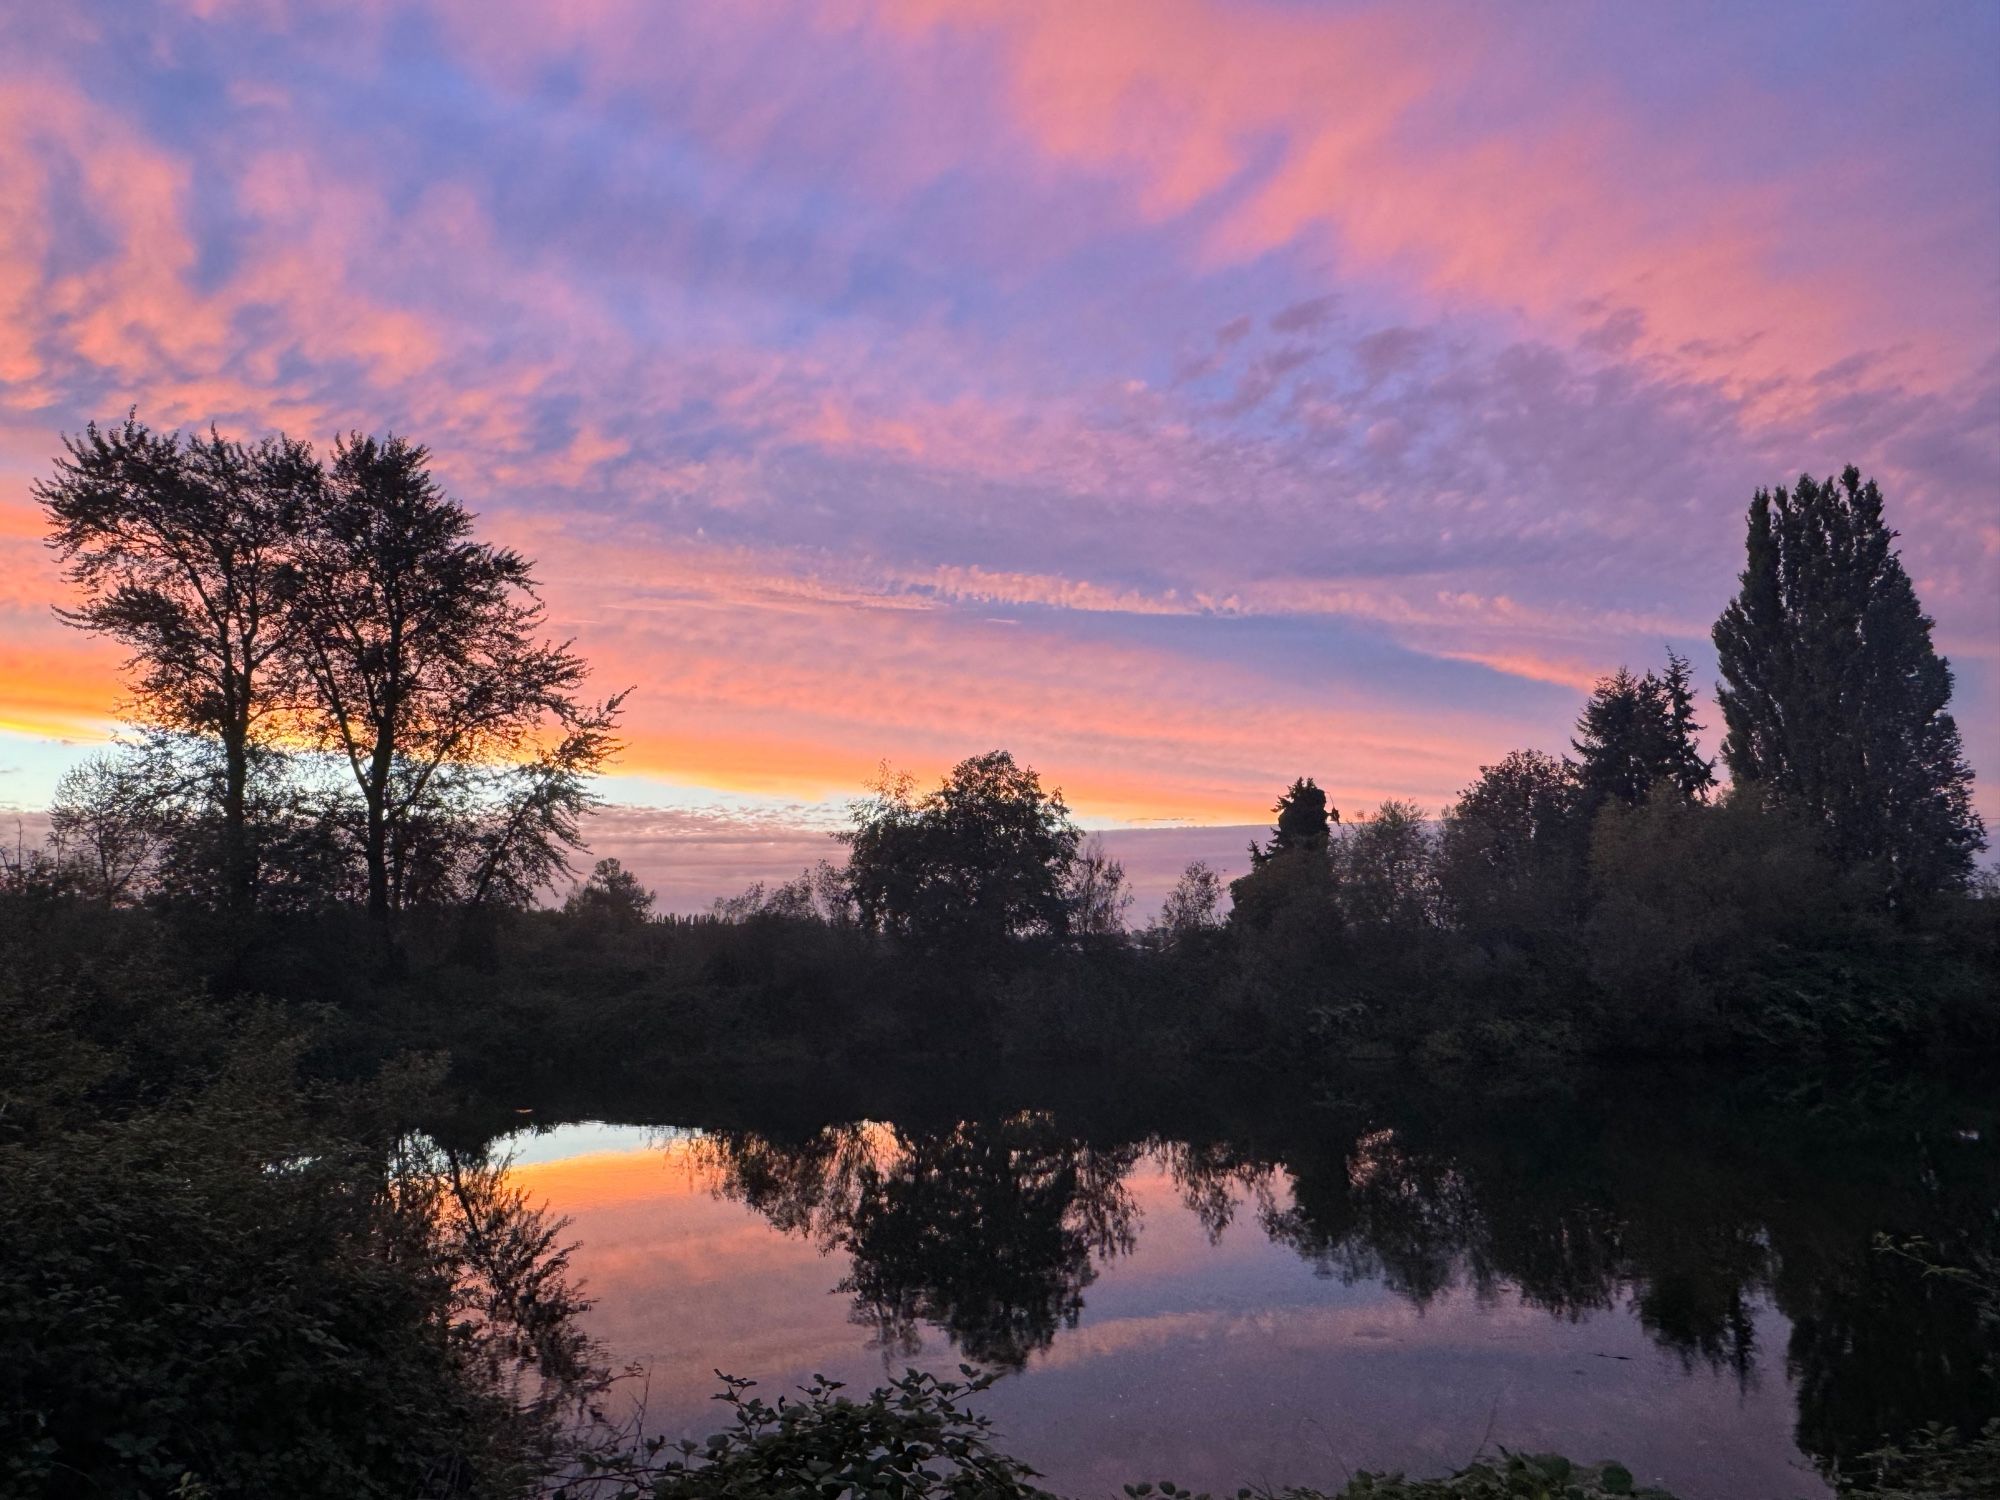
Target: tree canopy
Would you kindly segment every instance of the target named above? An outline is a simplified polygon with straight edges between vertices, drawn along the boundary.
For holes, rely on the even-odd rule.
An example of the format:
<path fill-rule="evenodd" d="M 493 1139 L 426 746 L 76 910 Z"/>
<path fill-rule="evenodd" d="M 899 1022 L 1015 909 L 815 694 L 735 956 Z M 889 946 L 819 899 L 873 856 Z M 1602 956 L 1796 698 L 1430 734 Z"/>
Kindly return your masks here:
<path fill-rule="evenodd" d="M 35 490 L 80 601 L 63 618 L 129 645 L 134 716 L 152 733 L 128 765 L 74 777 L 64 788 L 61 835 L 96 863 L 95 885 L 115 899 L 129 896 L 143 870 L 187 893 L 216 886 L 230 905 L 269 904 L 275 891 L 345 893 L 334 863 L 353 857 L 369 912 L 383 922 L 407 904 L 520 902 L 566 868 L 565 851 L 579 846 L 591 775 L 613 752 L 621 696 L 593 705 L 578 696 L 588 669 L 566 643 L 547 642 L 530 564 L 516 552 L 475 539 L 473 515 L 435 483 L 426 449 L 403 438 L 350 435 L 323 461 L 308 444 L 278 434 L 256 443 L 152 431 L 132 416 L 115 428 L 86 427 Z M 352 795 L 327 787 L 301 746 L 324 751 L 352 774 Z"/>
<path fill-rule="evenodd" d="M 1072 874 L 1082 845 L 1082 834 L 1057 791 L 1045 791 L 1035 770 L 1017 764 L 1009 752 L 996 751 L 959 762 L 935 789 L 917 798 L 910 779 L 885 776 L 872 799 L 854 805 L 851 829 L 842 836 L 851 849 L 846 882 L 862 925 L 929 947 L 986 951 L 994 942 L 1017 936 L 1068 937 L 1074 917 Z"/>
<path fill-rule="evenodd" d="M 317 483 L 310 448 L 279 435 L 250 446 L 221 436 L 154 432 L 130 414 L 122 424 L 67 437 L 51 478 L 32 487 L 49 521 L 48 540 L 82 599 L 60 616 L 77 627 L 111 637 L 130 648 L 131 711 L 145 725 L 213 737 L 222 750 L 222 862 L 225 890 L 236 904 L 249 900 L 257 879 L 246 815 L 253 749 L 278 725 L 295 667 L 293 614 L 286 606 L 290 549 Z"/>
<path fill-rule="evenodd" d="M 1723 756 L 1737 785 L 1758 785 L 1777 803 L 1797 807 L 1821 828 L 1829 850 L 1843 865 L 1879 865 L 1888 890 L 1899 900 L 1964 882 L 1985 830 L 1971 803 L 1972 778 L 1948 704 L 1954 683 L 1948 663 L 1932 647 L 1932 625 L 1896 552 L 1878 486 L 1850 465 L 1836 481 L 1802 474 L 1793 489 L 1758 490 L 1750 503 L 1741 588 L 1713 629 L 1724 684 L 1717 692 L 1726 727 Z"/>

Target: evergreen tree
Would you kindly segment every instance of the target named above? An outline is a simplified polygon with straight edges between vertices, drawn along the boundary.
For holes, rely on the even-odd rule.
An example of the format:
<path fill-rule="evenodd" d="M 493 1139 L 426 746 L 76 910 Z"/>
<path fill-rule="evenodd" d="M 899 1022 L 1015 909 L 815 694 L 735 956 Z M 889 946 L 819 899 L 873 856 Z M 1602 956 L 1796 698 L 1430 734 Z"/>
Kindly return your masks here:
<path fill-rule="evenodd" d="M 1880 491 L 1850 465 L 1836 482 L 1802 475 L 1793 490 L 1757 491 L 1749 509 L 1746 564 L 1739 593 L 1715 625 L 1714 639 L 1725 684 L 1717 690 L 1727 730 L 1722 753 L 1737 785 L 1759 784 L 1767 794 L 1808 814 L 1840 862 L 1881 866 L 1892 897 L 1902 900 L 1963 882 L 1984 839 L 1983 825 L 1971 805 L 1971 776 L 1948 705 L 1953 675 L 1932 646 L 1931 629 L 1883 519 Z"/>
<path fill-rule="evenodd" d="M 1294 851 L 1325 851 L 1330 843 L 1330 825 L 1340 821 L 1338 810 L 1330 807 L 1326 794 L 1311 777 L 1298 778 L 1279 799 L 1274 808 L 1277 818 L 1269 843 L 1260 848 L 1253 839 L 1250 850 L 1253 865 L 1259 865 L 1281 854 Z"/>
<path fill-rule="evenodd" d="M 1700 756 L 1687 661 L 1669 650 L 1667 674 L 1635 676 L 1625 666 L 1600 681 L 1577 724 L 1578 736 L 1571 744 L 1578 756 L 1577 775 L 1587 812 L 1593 812 L 1610 800 L 1630 806 L 1645 802 L 1658 784 L 1670 784 L 1686 800 L 1701 800 L 1714 780 L 1712 763 Z"/>
<path fill-rule="evenodd" d="M 1667 743 L 1664 764 L 1666 777 L 1674 783 L 1688 801 L 1704 801 L 1715 784 L 1714 761 L 1700 754 L 1698 735 L 1703 726 L 1694 717 L 1693 689 L 1688 660 L 1669 649 L 1667 671 L 1660 681 L 1667 709 Z"/>

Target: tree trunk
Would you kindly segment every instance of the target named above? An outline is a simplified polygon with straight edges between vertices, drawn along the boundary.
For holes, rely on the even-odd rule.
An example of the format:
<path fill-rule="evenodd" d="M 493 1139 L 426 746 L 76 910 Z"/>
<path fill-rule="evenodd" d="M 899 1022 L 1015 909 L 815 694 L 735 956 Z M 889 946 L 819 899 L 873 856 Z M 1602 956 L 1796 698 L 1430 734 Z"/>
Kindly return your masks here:
<path fill-rule="evenodd" d="M 253 895 L 254 881 L 247 825 L 247 795 L 248 753 L 245 735 L 232 727 L 225 735 L 225 782 L 223 800 L 223 875 L 227 900 L 238 909 L 248 906 Z"/>
<path fill-rule="evenodd" d="M 365 852 L 368 885 L 367 908 L 370 919 L 386 928 L 391 918 L 391 912 L 386 805 L 389 792 L 389 773 L 393 758 L 391 745 L 385 738 L 379 738 L 371 758 L 370 773 L 366 787 L 367 817 Z"/>

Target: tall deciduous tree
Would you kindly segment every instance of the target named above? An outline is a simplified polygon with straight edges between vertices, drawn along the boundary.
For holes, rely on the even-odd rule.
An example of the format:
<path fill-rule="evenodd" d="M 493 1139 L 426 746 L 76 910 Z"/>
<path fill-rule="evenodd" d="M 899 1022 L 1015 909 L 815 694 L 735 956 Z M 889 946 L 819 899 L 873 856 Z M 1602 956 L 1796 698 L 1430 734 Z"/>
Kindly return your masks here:
<path fill-rule="evenodd" d="M 1802 475 L 1793 489 L 1758 490 L 1750 506 L 1742 586 L 1713 629 L 1724 684 L 1718 692 L 1727 731 L 1722 752 L 1734 780 L 1804 812 L 1822 831 L 1829 851 L 1843 863 L 1880 865 L 1893 896 L 1902 899 L 1961 883 L 1984 840 L 1984 827 L 1971 805 L 1972 778 L 1948 704 L 1953 683 L 1949 665 L 1932 647 L 1932 625 L 1895 550 L 1877 486 L 1850 465 L 1836 482 Z"/>
<path fill-rule="evenodd" d="M 156 433 L 130 415 L 121 425 L 67 438 L 53 478 L 33 488 L 50 521 L 49 538 L 82 602 L 59 613 L 70 623 L 128 645 L 136 716 L 148 725 L 214 737 L 223 752 L 221 808 L 224 883 L 231 901 L 248 901 L 257 875 L 246 811 L 254 751 L 284 705 L 291 614 L 283 607 L 287 551 L 317 476 L 310 448 L 278 436 L 247 447 L 211 431 L 207 437 Z"/>
<path fill-rule="evenodd" d="M 550 773 L 523 781 L 519 818 L 500 818 L 473 878 L 475 898 L 522 860 L 521 839 L 539 834 L 546 853 L 573 843 L 582 778 L 609 754 L 618 699 L 593 710 L 578 699 L 586 666 L 567 646 L 542 640 L 543 613 L 528 561 L 516 552 L 472 539 L 473 516 L 441 489 L 430 473 L 428 449 L 402 438 L 354 435 L 340 442 L 297 551 L 296 592 L 301 666 L 312 688 L 304 719 L 319 742 L 349 764 L 363 803 L 362 842 L 369 913 L 385 922 L 405 901 L 406 886 L 441 805 L 462 826 L 467 771 L 528 761 Z"/>

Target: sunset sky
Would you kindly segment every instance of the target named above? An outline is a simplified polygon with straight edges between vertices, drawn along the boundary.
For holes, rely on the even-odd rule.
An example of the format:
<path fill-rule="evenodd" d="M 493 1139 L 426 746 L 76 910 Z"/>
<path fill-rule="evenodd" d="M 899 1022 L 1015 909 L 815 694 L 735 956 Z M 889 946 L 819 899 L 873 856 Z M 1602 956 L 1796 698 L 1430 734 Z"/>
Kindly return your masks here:
<path fill-rule="evenodd" d="M 605 690 L 636 684 L 615 796 L 662 849 L 682 832 L 810 827 L 886 759 L 924 775 L 998 745 L 1039 766 L 1093 825 L 1257 822 L 1293 775 L 1315 773 L 1344 811 L 1396 794 L 1434 809 L 1510 747 L 1561 749 L 1593 677 L 1681 650 L 1713 681 L 1707 630 L 1732 589 L 1752 489 L 1853 462 L 1878 478 L 1959 687 L 1957 710 L 1989 823 L 2000 817 L 2000 6 L 1987 3 L 1468 6 L 1188 0 L 884 0 L 874 3 L 187 0 L 187 4 L 17 4 L 0 17 L 0 804 L 29 808 L 111 727 L 119 652 L 52 619 L 61 588 L 28 491 L 67 431 L 135 404 L 147 422 L 330 438 L 353 427 L 417 436 L 488 535 L 538 559 L 555 631 L 575 637 Z"/>

